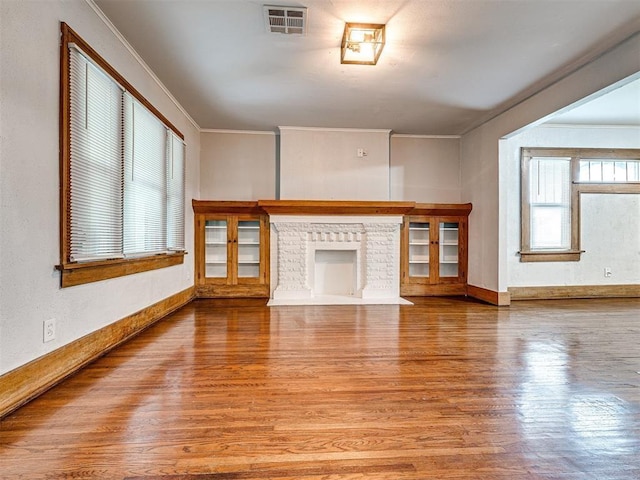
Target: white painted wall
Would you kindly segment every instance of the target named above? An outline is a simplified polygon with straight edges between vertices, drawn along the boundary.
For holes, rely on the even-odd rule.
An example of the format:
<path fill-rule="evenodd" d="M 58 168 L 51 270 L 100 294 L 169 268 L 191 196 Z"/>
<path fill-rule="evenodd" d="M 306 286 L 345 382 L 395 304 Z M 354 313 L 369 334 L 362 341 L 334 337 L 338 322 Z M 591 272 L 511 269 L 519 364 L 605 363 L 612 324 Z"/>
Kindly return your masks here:
<path fill-rule="evenodd" d="M 287 127 L 280 127 L 280 199 L 356 200 L 389 200 L 389 141 L 390 131 L 383 130 L 331 129 Z M 364 148 L 366 156 L 359 158 L 356 153 L 358 148 Z"/>
<path fill-rule="evenodd" d="M 508 161 L 499 155 L 499 143 L 500 139 L 540 120 L 563 108 L 628 77 L 640 72 L 640 34 L 637 34 L 585 66 L 498 116 L 489 120 L 462 136 L 461 145 L 462 201 L 474 203 L 469 226 L 469 284 L 495 291 L 505 292 L 508 285 L 508 266 L 507 229 L 508 217 L 507 202 L 508 192 L 515 187 L 508 182 Z"/>
<path fill-rule="evenodd" d="M 444 137 L 409 135 L 392 135 L 390 145 L 390 199 L 400 201 L 406 200 L 427 203 L 459 203 L 461 198 L 460 145 L 460 137 Z"/>
<path fill-rule="evenodd" d="M 200 185 L 200 194 L 202 199 L 211 200 L 247 200 L 276 199 L 276 135 L 271 132 L 212 132 L 202 131 L 201 136 Z"/>
<path fill-rule="evenodd" d="M 200 141 L 198 130 L 118 39 L 85 0 L 45 1 L 1 0 L 0 5 L 0 105 L 0 312 L 0 375 L 57 348 L 193 285 L 193 218 L 189 199 L 198 196 Z M 186 245 L 190 253 L 182 265 L 64 289 L 60 288 L 60 275 L 53 267 L 60 262 L 59 233 L 59 44 L 61 20 L 66 22 L 126 78 L 186 136 Z M 43 319 L 57 319 L 57 339 L 45 344 L 42 340 Z"/>
<path fill-rule="evenodd" d="M 640 148 L 640 127 L 574 127 L 562 126 L 552 127 L 542 126 L 529 129 L 504 141 L 503 153 L 506 167 L 506 183 L 513 186 L 506 192 L 507 232 L 508 238 L 507 242 L 508 286 L 587 285 L 599 285 L 640 283 L 640 195 L 627 194 L 609 195 L 583 194 L 581 200 L 581 247 L 584 251 L 579 262 L 561 262 L 521 263 L 517 254 L 520 248 L 520 147 L 616 148 Z M 612 276 L 605 279 L 603 270 L 605 266 L 612 268 Z"/>

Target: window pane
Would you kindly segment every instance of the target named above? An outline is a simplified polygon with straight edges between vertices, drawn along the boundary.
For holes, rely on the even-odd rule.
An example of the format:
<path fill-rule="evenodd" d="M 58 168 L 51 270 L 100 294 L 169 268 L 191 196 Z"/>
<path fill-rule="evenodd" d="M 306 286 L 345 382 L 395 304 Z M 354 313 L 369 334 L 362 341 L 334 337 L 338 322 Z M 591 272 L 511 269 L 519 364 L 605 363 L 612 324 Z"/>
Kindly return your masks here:
<path fill-rule="evenodd" d="M 584 182 L 607 183 L 617 183 L 634 182 L 639 181 L 638 173 L 640 161 L 636 160 L 621 160 L 591 159 L 589 160 L 580 160 L 580 170 L 579 181 Z"/>
<path fill-rule="evenodd" d="M 589 176 L 590 181 L 595 182 L 601 182 L 602 180 L 602 162 L 596 161 L 590 161 L 590 178 Z"/>
<path fill-rule="evenodd" d="M 120 132 L 122 113 L 122 91 L 117 84 L 91 63 L 73 46 L 69 49 L 70 57 L 70 246 L 70 261 L 83 261 L 122 257 L 122 176 L 121 153 L 122 138 Z"/>
<path fill-rule="evenodd" d="M 166 179 L 165 174 L 167 131 L 166 127 L 140 103 L 127 94 L 125 98 L 125 162 L 124 166 L 125 180 L 124 211 L 124 254 L 131 255 L 166 252 Z"/>
<path fill-rule="evenodd" d="M 533 158 L 531 162 L 530 189 L 530 203 L 536 203 L 555 204 L 568 202 L 570 199 L 570 158 Z"/>
<path fill-rule="evenodd" d="M 636 181 L 634 182 L 640 181 L 640 161 L 634 161 L 627 162 L 627 177 L 628 181 Z"/>
<path fill-rule="evenodd" d="M 567 206 L 531 206 L 531 244 L 532 250 L 553 249 L 560 249 L 567 250 L 571 248 L 570 237 L 570 208 Z"/>
<path fill-rule="evenodd" d="M 610 161 L 605 161 L 603 162 L 602 163 L 602 178 L 603 182 L 613 182 L 615 178 L 614 171 L 614 162 Z"/>
<path fill-rule="evenodd" d="M 168 145 L 167 166 L 167 249 L 175 251 L 181 251 L 185 249 L 184 238 L 184 209 L 185 205 L 184 190 L 185 175 L 184 174 L 184 144 L 175 134 L 171 133 Z"/>
<path fill-rule="evenodd" d="M 531 250 L 550 249 L 571 249 L 571 211 L 570 207 L 571 197 L 571 189 L 570 172 L 571 162 L 570 158 L 559 158 L 546 157 L 544 158 L 532 158 L 530 165 L 531 174 L 530 179 L 530 214 Z"/>
<path fill-rule="evenodd" d="M 582 182 L 586 182 L 590 181 L 590 171 L 589 167 L 590 161 L 580 160 L 579 165 L 579 181 Z"/>

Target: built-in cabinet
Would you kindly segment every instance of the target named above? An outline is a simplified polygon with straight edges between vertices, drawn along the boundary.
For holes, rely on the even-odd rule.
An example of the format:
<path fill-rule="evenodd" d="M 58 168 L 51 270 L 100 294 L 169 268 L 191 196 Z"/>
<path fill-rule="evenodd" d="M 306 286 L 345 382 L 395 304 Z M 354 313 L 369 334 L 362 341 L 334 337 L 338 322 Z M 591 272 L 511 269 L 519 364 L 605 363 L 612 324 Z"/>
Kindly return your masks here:
<path fill-rule="evenodd" d="M 417 204 L 415 208 L 404 217 L 401 234 L 401 277 L 400 294 L 407 296 L 440 295 L 465 295 L 467 286 L 467 271 L 468 217 L 471 210 L 471 204 Z"/>
<path fill-rule="evenodd" d="M 270 294 L 269 281 L 269 214 L 299 214 L 300 202 L 272 201 L 244 202 L 192 200 L 195 217 L 195 288 L 197 297 L 257 297 L 268 298 Z M 471 211 L 471 204 L 416 204 L 412 202 L 381 202 L 372 206 L 373 202 L 308 202 L 302 206 L 314 214 L 384 214 L 391 207 L 402 210 L 403 222 L 401 229 L 400 268 L 400 292 L 401 296 L 462 295 L 467 294 L 468 217 Z"/>
<path fill-rule="evenodd" d="M 268 245 L 269 231 L 268 216 L 258 208 L 256 202 L 231 202 L 201 201 L 193 200 L 195 216 L 195 246 L 196 250 L 195 269 L 195 279 L 196 295 L 200 297 L 269 297 L 269 249 Z"/>

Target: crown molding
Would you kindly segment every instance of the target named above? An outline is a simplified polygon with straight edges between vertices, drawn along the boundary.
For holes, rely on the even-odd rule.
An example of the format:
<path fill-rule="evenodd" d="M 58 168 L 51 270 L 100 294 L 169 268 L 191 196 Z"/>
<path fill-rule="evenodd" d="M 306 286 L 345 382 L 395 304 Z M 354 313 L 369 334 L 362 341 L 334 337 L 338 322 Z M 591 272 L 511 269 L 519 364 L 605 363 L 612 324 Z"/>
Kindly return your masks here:
<path fill-rule="evenodd" d="M 284 126 L 279 126 L 277 127 L 280 131 L 284 130 L 309 131 L 335 132 L 372 133 L 385 133 L 390 135 L 392 130 L 390 129 L 370 129 L 348 128 L 312 127 L 306 127 Z"/>
<path fill-rule="evenodd" d="M 200 129 L 200 133 L 210 133 L 233 134 L 238 134 L 261 135 L 276 135 L 276 133 L 272 131 L 262 131 L 242 130 L 238 130 L 216 129 Z"/>
<path fill-rule="evenodd" d="M 111 31 L 115 36 L 129 52 L 140 65 L 151 77 L 173 103 L 197 130 L 201 131 L 200 127 L 195 121 L 176 99 L 142 58 L 99 7 L 95 4 L 94 0 L 85 0 L 88 5 Z"/>
<path fill-rule="evenodd" d="M 462 135 L 433 135 L 411 134 L 398 134 L 392 133 L 391 136 L 393 138 L 408 138 L 431 139 L 460 139 Z"/>

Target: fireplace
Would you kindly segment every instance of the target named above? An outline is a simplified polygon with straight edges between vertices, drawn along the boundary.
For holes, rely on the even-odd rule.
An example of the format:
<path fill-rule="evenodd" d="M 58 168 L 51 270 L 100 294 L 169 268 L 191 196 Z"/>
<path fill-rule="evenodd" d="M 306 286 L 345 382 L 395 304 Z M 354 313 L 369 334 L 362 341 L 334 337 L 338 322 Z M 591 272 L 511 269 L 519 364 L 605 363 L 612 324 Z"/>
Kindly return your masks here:
<path fill-rule="evenodd" d="M 304 304 L 395 303 L 411 303 L 399 298 L 400 242 L 400 228 L 403 216 L 391 215 L 369 216 L 325 215 L 271 215 L 271 282 L 272 288 L 270 305 Z M 341 277 L 339 281 L 332 281 L 337 275 Z M 349 283 L 350 287 L 336 283 Z M 349 276 L 351 280 L 345 280 L 344 276 Z"/>
<path fill-rule="evenodd" d="M 317 249 L 315 252 L 315 260 L 312 264 L 313 272 L 309 271 L 309 279 L 313 282 L 310 286 L 315 296 L 340 296 L 353 297 L 359 289 L 361 277 L 358 271 L 357 250 L 347 250 Z"/>

